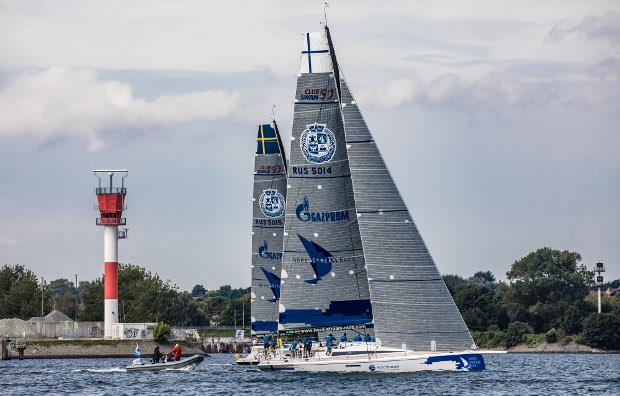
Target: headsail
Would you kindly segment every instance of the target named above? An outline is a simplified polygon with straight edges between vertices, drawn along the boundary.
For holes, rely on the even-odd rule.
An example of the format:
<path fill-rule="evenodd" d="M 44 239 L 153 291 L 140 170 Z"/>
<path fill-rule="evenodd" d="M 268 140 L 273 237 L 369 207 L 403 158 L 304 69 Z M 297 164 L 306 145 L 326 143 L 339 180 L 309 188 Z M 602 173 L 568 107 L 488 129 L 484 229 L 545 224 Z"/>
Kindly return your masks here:
<path fill-rule="evenodd" d="M 303 34 L 300 68 L 297 82 L 290 159 L 288 170 L 288 202 L 286 213 L 280 307 L 280 329 L 317 328 L 327 326 L 364 325 L 373 321 L 359 230 L 355 213 L 355 206 L 336 83 L 333 72 L 331 57 L 325 32 Z"/>
<path fill-rule="evenodd" d="M 282 241 L 284 225 L 284 217 L 286 193 L 286 162 L 281 139 L 274 120 L 274 125 L 264 124 L 259 126 L 257 139 L 257 149 L 255 157 L 253 201 L 252 249 L 252 270 L 251 303 L 252 318 L 251 329 L 253 334 L 277 332 L 278 310 L 280 291 L 280 279 L 282 252 Z"/>
<path fill-rule="evenodd" d="M 375 335 L 385 346 L 400 347 L 404 344 L 410 349 L 430 351 L 432 340 L 438 350 L 470 349 L 474 343 L 469 331 L 444 282 L 386 166 L 374 140 L 341 73 L 341 103 L 351 175 L 353 186 L 373 309 Z"/>

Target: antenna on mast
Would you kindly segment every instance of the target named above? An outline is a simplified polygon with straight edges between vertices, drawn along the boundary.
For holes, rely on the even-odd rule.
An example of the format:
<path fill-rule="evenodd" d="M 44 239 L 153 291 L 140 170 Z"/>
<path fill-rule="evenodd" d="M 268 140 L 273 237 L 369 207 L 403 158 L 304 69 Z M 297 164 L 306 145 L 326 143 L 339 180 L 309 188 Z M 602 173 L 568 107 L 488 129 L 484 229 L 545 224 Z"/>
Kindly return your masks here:
<path fill-rule="evenodd" d="M 276 105 L 274 104 L 272 104 L 272 118 L 275 122 L 275 113 Z"/>
<path fill-rule="evenodd" d="M 328 2 L 324 2 L 324 22 L 326 27 L 327 25 L 327 21 L 326 10 L 329 6 Z"/>

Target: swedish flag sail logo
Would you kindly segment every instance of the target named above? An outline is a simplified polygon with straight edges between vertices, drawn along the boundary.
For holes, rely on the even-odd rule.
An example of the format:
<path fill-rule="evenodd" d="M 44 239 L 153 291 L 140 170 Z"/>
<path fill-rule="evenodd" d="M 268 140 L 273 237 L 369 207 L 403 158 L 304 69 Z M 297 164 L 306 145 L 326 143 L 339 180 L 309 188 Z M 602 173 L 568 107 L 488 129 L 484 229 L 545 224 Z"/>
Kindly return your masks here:
<path fill-rule="evenodd" d="M 277 135 L 275 129 L 269 124 L 258 125 L 259 127 L 257 138 L 257 149 L 256 154 L 280 154 L 280 148 Z"/>

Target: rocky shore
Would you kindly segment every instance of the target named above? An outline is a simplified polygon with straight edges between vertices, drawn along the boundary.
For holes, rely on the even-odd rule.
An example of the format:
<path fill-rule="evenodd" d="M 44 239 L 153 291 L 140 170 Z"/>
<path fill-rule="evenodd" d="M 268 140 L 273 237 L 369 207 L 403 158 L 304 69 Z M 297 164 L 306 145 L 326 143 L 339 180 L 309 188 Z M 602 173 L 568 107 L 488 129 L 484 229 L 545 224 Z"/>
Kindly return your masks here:
<path fill-rule="evenodd" d="M 556 343 L 550 343 L 544 342 L 535 346 L 529 346 L 526 342 L 507 349 L 508 353 L 613 353 L 616 351 L 606 351 L 590 347 L 572 341 L 566 344 Z"/>

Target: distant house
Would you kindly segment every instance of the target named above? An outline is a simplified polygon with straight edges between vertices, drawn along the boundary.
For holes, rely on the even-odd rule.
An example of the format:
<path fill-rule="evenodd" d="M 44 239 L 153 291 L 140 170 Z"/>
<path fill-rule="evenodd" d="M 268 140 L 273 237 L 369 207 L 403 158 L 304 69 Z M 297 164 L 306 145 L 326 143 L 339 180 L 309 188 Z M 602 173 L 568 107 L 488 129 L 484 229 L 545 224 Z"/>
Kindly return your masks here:
<path fill-rule="evenodd" d="M 605 290 L 602 290 L 601 293 L 602 296 L 615 296 L 618 291 L 620 288 L 612 288 L 610 287 Z M 590 290 L 589 292 L 589 296 L 593 297 L 597 297 L 598 293 L 598 291 L 596 290 Z"/>

